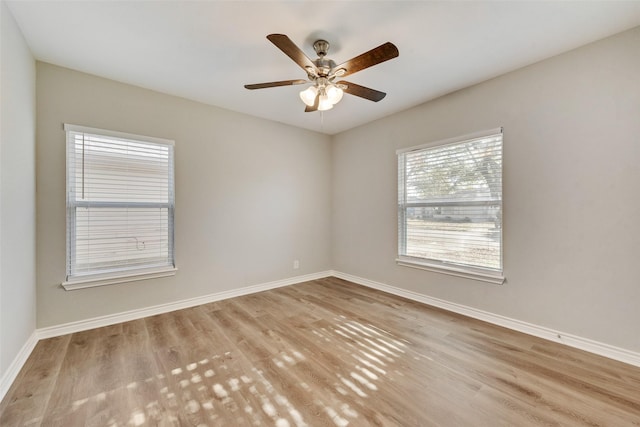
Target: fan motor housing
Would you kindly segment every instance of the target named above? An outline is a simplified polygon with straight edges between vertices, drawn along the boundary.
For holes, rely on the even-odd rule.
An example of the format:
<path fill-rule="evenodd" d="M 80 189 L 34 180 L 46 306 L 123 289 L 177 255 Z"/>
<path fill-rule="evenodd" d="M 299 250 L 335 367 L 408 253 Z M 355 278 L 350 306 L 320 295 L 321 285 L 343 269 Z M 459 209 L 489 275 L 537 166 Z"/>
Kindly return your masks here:
<path fill-rule="evenodd" d="M 312 61 L 315 65 L 317 68 L 319 73 L 318 74 L 322 76 L 327 76 L 336 65 L 334 61 L 322 57 Z"/>

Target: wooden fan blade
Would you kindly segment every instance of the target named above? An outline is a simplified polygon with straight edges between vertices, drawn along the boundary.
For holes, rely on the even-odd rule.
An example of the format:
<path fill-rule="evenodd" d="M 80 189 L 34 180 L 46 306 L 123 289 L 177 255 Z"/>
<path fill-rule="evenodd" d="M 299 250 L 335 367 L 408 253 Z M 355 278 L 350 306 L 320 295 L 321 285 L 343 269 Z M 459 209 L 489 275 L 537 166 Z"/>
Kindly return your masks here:
<path fill-rule="evenodd" d="M 341 76 L 346 76 L 394 58 L 399 56 L 399 52 L 397 48 L 394 44 L 387 42 L 373 49 L 347 61 L 333 68 L 335 70 L 344 69 L 347 71 Z"/>
<path fill-rule="evenodd" d="M 336 83 L 336 84 L 343 88 L 343 91 L 349 94 L 373 101 L 377 102 L 383 99 L 386 95 L 386 93 L 372 89 L 349 82 L 345 81 L 340 81 Z"/>
<path fill-rule="evenodd" d="M 266 37 L 269 40 L 284 53 L 289 57 L 308 73 L 307 67 L 311 67 L 311 69 L 316 70 L 315 64 L 305 55 L 303 51 L 299 48 L 284 34 L 271 34 Z"/>
<path fill-rule="evenodd" d="M 271 82 L 244 85 L 245 88 L 251 90 L 256 89 L 260 89 L 274 87 L 293 85 L 297 85 L 306 83 L 309 81 L 302 79 L 298 79 L 294 80 L 290 80 Z"/>
<path fill-rule="evenodd" d="M 317 111 L 319 106 L 320 94 L 318 93 L 315 98 L 313 106 L 306 106 L 305 111 L 306 112 L 310 112 Z"/>

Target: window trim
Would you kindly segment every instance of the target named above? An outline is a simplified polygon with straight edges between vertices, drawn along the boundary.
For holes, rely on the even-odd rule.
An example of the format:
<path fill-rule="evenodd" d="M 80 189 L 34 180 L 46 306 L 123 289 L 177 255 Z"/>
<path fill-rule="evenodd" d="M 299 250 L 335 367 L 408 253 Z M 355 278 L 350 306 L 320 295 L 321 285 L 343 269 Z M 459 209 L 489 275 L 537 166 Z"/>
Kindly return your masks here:
<path fill-rule="evenodd" d="M 448 265 L 444 263 L 440 263 L 434 260 L 425 260 L 418 258 L 406 256 L 398 256 L 395 263 L 400 266 L 408 267 L 435 272 L 439 273 L 481 281 L 489 283 L 501 285 L 507 280 L 503 273 L 494 272 L 490 270 L 485 270 L 468 266 Z"/>
<path fill-rule="evenodd" d="M 127 270 L 70 276 L 66 266 L 65 279 L 60 285 L 66 290 L 73 290 L 156 278 L 174 276 L 178 270 L 175 263 L 174 228 L 175 196 L 175 188 L 172 189 L 173 198 L 172 203 L 168 203 L 169 215 L 169 249 L 171 256 L 172 265 L 153 267 L 144 267 Z M 175 148 L 175 141 L 167 139 L 108 130 L 64 123 L 63 128 L 65 132 L 65 150 L 68 150 L 68 138 L 69 132 L 85 133 L 103 136 L 171 146 Z M 66 217 L 67 227 L 69 227 L 69 209 L 82 206 L 83 202 L 74 202 L 72 207 L 68 199 L 69 195 L 68 181 L 69 177 L 69 167 L 68 163 L 65 167 L 66 181 Z M 69 246 L 74 227 L 66 230 L 66 243 L 65 266 L 69 263 Z M 175 154 L 172 154 L 172 163 L 171 167 L 173 174 L 172 181 L 175 187 Z M 105 205 L 119 205 L 119 202 L 104 202 Z M 93 202 L 93 206 L 101 204 Z M 168 204 L 162 203 L 163 206 Z"/>
<path fill-rule="evenodd" d="M 142 269 L 132 270 L 118 274 L 110 273 L 96 274 L 83 276 L 79 276 L 75 278 L 71 278 L 61 283 L 61 286 L 66 290 L 74 290 L 100 286 L 144 280 L 149 279 L 174 276 L 178 270 L 176 267 L 162 267 L 164 268 L 146 269 Z"/>
<path fill-rule="evenodd" d="M 65 123 L 63 126 L 65 132 L 74 132 L 96 134 L 102 136 L 126 139 L 130 139 L 144 142 L 148 142 L 173 146 L 175 147 L 175 141 L 173 140 L 161 138 L 115 131 L 89 127 Z"/>
<path fill-rule="evenodd" d="M 402 255 L 402 249 L 406 243 L 401 239 L 406 238 L 406 233 L 402 232 L 406 226 L 405 209 L 401 209 L 401 204 L 398 200 L 398 241 L 396 265 L 435 272 L 500 285 L 506 281 L 504 274 L 504 232 L 500 232 L 500 261 L 501 269 L 486 269 L 479 267 L 462 265 L 435 260 Z M 396 156 L 416 151 L 449 145 L 458 144 L 481 138 L 504 133 L 503 127 L 499 127 L 454 137 L 396 150 Z M 398 199 L 402 195 L 398 184 Z M 504 212 L 503 200 L 501 200 L 502 211 Z M 400 170 L 398 170 L 398 179 L 400 179 Z M 502 221 L 502 230 L 504 230 L 504 221 Z M 403 188 L 403 192 L 407 189 Z"/>

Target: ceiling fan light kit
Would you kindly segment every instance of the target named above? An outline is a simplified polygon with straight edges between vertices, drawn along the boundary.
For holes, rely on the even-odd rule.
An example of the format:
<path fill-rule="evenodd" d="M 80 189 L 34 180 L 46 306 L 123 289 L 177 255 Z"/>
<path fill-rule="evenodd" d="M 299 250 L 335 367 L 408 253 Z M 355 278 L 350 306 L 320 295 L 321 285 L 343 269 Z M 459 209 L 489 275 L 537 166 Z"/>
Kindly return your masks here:
<path fill-rule="evenodd" d="M 315 104 L 315 100 L 319 93 L 319 102 L 317 110 L 320 111 L 325 111 L 330 109 L 342 99 L 344 91 L 339 87 L 331 83 L 330 83 L 323 86 L 315 84 L 300 92 L 300 97 L 305 104 L 309 107 L 311 107 Z"/>
<path fill-rule="evenodd" d="M 330 45 L 326 40 L 318 40 L 314 42 L 313 47 L 319 58 L 312 61 L 285 34 L 271 34 L 266 37 L 277 47 L 301 67 L 307 74 L 308 80 L 298 79 L 245 85 L 245 88 L 252 90 L 273 87 L 312 83 L 310 87 L 300 92 L 300 97 L 306 106 L 305 112 L 329 110 L 341 100 L 345 92 L 377 103 L 387 95 L 382 92 L 342 80 L 336 83 L 336 79 L 362 70 L 394 58 L 399 55 L 397 47 L 389 42 L 383 44 L 339 65 L 330 59 L 326 58 Z"/>

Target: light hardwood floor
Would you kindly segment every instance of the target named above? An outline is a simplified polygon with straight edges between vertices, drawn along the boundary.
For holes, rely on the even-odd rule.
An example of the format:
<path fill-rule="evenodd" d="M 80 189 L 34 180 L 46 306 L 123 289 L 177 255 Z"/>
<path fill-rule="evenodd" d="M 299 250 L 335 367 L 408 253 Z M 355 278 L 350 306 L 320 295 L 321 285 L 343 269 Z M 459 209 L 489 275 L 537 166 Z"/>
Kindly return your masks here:
<path fill-rule="evenodd" d="M 0 426 L 334 426 L 640 426 L 640 369 L 624 364 L 363 287 L 335 278 L 327 278 L 102 328 L 40 341 L 0 406 Z"/>

